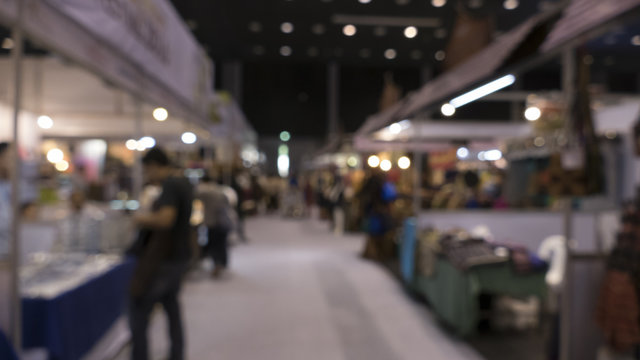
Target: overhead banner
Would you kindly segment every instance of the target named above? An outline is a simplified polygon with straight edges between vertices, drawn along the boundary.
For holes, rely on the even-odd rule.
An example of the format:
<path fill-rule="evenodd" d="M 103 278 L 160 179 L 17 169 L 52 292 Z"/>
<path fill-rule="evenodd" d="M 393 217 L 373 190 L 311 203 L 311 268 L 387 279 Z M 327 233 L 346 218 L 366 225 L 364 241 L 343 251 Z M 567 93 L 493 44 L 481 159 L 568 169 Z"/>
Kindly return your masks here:
<path fill-rule="evenodd" d="M 176 94 L 180 95 L 183 99 L 192 103 L 202 101 L 204 93 L 210 82 L 210 66 L 204 53 L 182 20 L 168 1 L 162 0 L 46 0 L 57 9 L 71 18 L 88 30 L 127 56 L 139 66 L 161 81 Z"/>
<path fill-rule="evenodd" d="M 569 6 L 565 9 L 563 17 L 556 25 L 542 46 L 542 51 L 549 51 L 558 47 L 616 18 L 630 11 L 640 7 L 640 0 L 573 0 Z"/>
<path fill-rule="evenodd" d="M 28 36 L 50 49 L 74 60 L 116 83 L 120 86 L 164 107 L 177 107 L 190 113 L 206 114 L 209 97 L 211 93 L 212 69 L 211 62 L 195 40 L 171 5 L 166 0 L 23 0 L 25 4 L 24 29 Z M 0 0 L 0 20 L 8 25 L 15 20 L 17 0 Z"/>

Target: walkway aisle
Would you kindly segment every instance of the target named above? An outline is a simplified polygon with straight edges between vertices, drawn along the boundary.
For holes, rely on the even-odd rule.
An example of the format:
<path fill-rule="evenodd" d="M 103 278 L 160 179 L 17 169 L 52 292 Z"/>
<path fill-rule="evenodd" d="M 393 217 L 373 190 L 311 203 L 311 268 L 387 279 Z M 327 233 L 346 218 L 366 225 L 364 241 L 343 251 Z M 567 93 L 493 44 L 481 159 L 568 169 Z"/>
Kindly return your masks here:
<path fill-rule="evenodd" d="M 184 289 L 182 303 L 185 314 L 189 360 L 384 360 L 405 359 L 436 360 L 481 359 L 478 355 L 465 344 L 450 337 L 441 331 L 424 306 L 413 303 L 389 274 L 378 266 L 357 258 L 363 236 L 334 237 L 329 231 L 326 224 L 311 220 L 284 220 L 277 217 L 250 219 L 247 224 L 248 235 L 251 240 L 250 245 L 239 245 L 233 248 L 231 264 L 232 270 L 228 278 L 217 282 L 206 278 L 190 280 Z M 153 323 L 152 338 L 155 359 L 163 357 L 167 348 L 164 316 L 156 316 Z"/>

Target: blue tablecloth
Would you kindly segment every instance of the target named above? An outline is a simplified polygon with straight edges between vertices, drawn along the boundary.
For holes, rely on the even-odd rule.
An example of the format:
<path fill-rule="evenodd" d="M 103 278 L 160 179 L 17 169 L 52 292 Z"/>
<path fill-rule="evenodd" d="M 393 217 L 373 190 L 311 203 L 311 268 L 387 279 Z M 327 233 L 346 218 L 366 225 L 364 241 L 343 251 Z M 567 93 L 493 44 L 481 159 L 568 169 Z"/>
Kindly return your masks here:
<path fill-rule="evenodd" d="M 51 299 L 24 298 L 22 302 L 23 310 L 23 345 L 24 349 L 35 348 L 44 348 L 48 350 L 50 359 L 63 360 L 70 360 L 79 359 L 90 350 L 125 311 L 127 298 L 127 291 L 134 266 L 134 261 L 128 260 L 101 275 L 76 288 Z"/>
<path fill-rule="evenodd" d="M 0 331 L 0 359 L 5 360 L 18 360 L 17 356 L 10 342 L 2 331 L 1 329 Z"/>

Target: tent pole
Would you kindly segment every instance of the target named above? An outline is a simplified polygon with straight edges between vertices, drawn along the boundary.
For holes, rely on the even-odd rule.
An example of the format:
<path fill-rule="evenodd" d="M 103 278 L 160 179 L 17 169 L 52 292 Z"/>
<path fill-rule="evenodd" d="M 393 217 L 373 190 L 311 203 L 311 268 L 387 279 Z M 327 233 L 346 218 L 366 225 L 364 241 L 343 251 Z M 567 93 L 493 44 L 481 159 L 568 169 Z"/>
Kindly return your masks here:
<path fill-rule="evenodd" d="M 135 149 L 134 153 L 135 163 L 134 161 L 133 176 L 133 193 L 130 198 L 139 200 L 142 193 L 143 183 L 143 175 L 141 159 L 141 153 Z M 136 140 L 140 140 L 143 136 L 143 111 L 142 100 L 137 96 L 134 101 L 135 101 L 135 117 L 134 121 L 135 125 L 134 135 Z"/>
<path fill-rule="evenodd" d="M 423 154 L 419 150 L 414 153 L 413 167 L 414 171 L 413 175 L 414 179 L 413 184 L 413 209 L 414 215 L 417 221 L 422 208 L 421 192 L 422 182 L 422 174 Z"/>
<path fill-rule="evenodd" d="M 20 250 L 20 181 L 20 152 L 19 129 L 19 119 L 22 103 L 24 34 L 23 36 L 24 6 L 25 1 L 18 1 L 17 18 L 12 30 L 14 45 L 11 55 L 13 62 L 14 84 L 13 101 L 14 99 L 12 160 L 11 185 L 12 219 L 11 230 L 11 248 L 10 259 L 11 263 L 10 286 L 11 301 L 10 308 L 10 334 L 15 351 L 19 353 L 22 348 L 22 315 L 19 276 Z"/>
<path fill-rule="evenodd" d="M 573 197 L 568 197 L 569 202 L 565 211 L 564 218 L 564 234 L 566 241 L 565 245 L 566 251 L 565 275 L 561 298 L 560 345 L 560 360 L 571 360 L 571 335 L 572 281 L 572 253 L 571 244 L 573 236 L 573 211 L 572 207 Z M 565 96 L 565 100 L 568 106 L 566 119 L 570 119 L 575 93 L 576 58 L 574 48 L 568 48 L 562 53 L 563 91 Z"/>

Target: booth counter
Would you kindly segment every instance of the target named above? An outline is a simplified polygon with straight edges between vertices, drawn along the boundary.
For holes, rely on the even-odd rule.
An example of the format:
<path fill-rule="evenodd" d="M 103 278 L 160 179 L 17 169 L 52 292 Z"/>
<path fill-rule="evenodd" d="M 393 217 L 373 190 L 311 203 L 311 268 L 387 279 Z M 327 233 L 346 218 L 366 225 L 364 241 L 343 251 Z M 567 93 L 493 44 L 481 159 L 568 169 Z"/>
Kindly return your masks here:
<path fill-rule="evenodd" d="M 490 231 L 495 242 L 506 243 L 523 246 L 533 250 L 537 249 L 545 238 L 556 235 L 565 235 L 566 212 L 556 211 L 502 210 L 463 210 L 461 211 L 430 211 L 421 213 L 417 220 L 417 229 L 435 228 L 444 230 L 459 228 L 470 231 L 479 226 L 487 227 Z M 595 252 L 611 246 L 615 241 L 615 234 L 619 226 L 619 210 L 614 210 L 593 212 L 581 211 L 571 212 L 571 229 L 573 244 L 573 249 L 577 252 Z"/>
<path fill-rule="evenodd" d="M 117 261 L 94 272 L 85 274 L 79 273 L 81 268 L 75 268 L 69 273 L 44 269 L 50 275 L 58 275 L 56 279 L 51 279 L 39 285 L 24 286 L 22 299 L 23 349 L 45 349 L 50 359 L 79 359 L 95 346 L 124 312 L 126 307 L 126 291 L 134 266 L 134 261 L 126 259 Z M 93 267 L 100 259 L 88 259 L 85 267 Z"/>
<path fill-rule="evenodd" d="M 545 279 L 546 273 L 542 271 L 526 273 L 518 273 L 510 262 L 506 262 L 474 266 L 464 270 L 455 266 L 443 256 L 438 256 L 433 267 L 431 274 L 427 275 L 417 270 L 417 263 L 422 255 L 418 251 L 416 220 L 409 219 L 404 223 L 402 240 L 400 246 L 400 257 L 402 274 L 406 285 L 412 290 L 425 297 L 438 318 L 460 336 L 471 336 L 476 333 L 481 316 L 480 311 L 479 299 L 481 294 L 496 296 L 507 296 L 521 298 L 535 297 L 542 303 L 546 299 L 547 287 Z"/>

